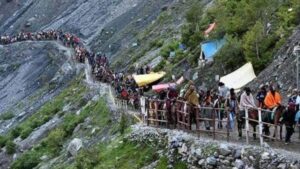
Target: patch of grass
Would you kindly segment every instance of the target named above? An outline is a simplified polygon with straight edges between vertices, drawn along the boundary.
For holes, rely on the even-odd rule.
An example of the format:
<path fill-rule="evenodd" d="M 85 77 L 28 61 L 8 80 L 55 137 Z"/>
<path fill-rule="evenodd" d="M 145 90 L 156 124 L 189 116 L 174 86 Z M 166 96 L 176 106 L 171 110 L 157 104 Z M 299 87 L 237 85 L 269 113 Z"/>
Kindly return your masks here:
<path fill-rule="evenodd" d="M 174 166 L 174 169 L 188 169 L 187 163 L 180 161 L 178 162 L 176 162 Z"/>
<path fill-rule="evenodd" d="M 166 169 L 168 165 L 168 158 L 165 156 L 164 156 L 160 158 L 158 163 L 156 169 Z"/>
<path fill-rule="evenodd" d="M 168 59 L 169 57 L 170 52 L 172 51 L 176 51 L 179 47 L 179 42 L 177 41 L 171 41 L 173 42 L 169 43 L 168 44 L 163 46 L 160 52 L 160 54 L 163 58 Z"/>
<path fill-rule="evenodd" d="M 164 45 L 164 41 L 165 40 L 161 39 L 158 38 L 150 42 L 150 47 L 151 49 L 155 48 L 159 48 L 163 46 Z"/>
<path fill-rule="evenodd" d="M 86 87 L 84 86 L 79 82 L 75 81 L 71 86 L 66 89 L 59 95 L 54 99 L 43 106 L 41 108 L 38 112 L 34 114 L 19 125 L 18 126 L 18 133 L 20 133 L 21 138 L 24 139 L 28 137 L 32 132 L 35 129 L 39 127 L 49 121 L 56 114 L 62 110 L 63 106 L 67 103 L 79 103 L 79 106 L 82 106 L 83 100 L 82 102 L 82 97 L 86 90 Z M 15 137 L 11 138 L 13 139 L 19 136 L 17 135 L 19 134 L 10 134 Z"/>
<path fill-rule="evenodd" d="M 24 153 L 24 154 L 12 163 L 11 168 L 12 169 L 31 169 L 38 165 L 41 161 L 40 158 L 41 154 L 35 151 L 31 151 Z"/>
<path fill-rule="evenodd" d="M 10 153 L 10 155 L 15 153 L 16 149 L 16 144 L 12 141 L 10 140 L 6 142 L 6 150 L 9 155 Z"/>
<path fill-rule="evenodd" d="M 50 133 L 47 138 L 42 141 L 41 146 L 50 154 L 55 154 L 59 153 L 60 150 L 63 145 L 63 144 L 65 140 L 66 135 L 67 135 L 65 130 L 61 129 L 62 128 L 57 128 Z"/>
<path fill-rule="evenodd" d="M 74 114 L 76 113 L 69 114 L 64 117 L 63 123 L 56 128 L 56 129 L 51 131 L 47 137 L 43 139 L 41 143 L 33 148 L 12 163 L 12 169 L 23 169 L 22 166 L 26 166 L 33 168 L 38 165 L 42 161 L 38 158 L 46 154 L 50 157 L 54 157 L 59 154 L 62 149 L 63 145 L 66 140 L 72 136 L 73 132 L 77 125 L 83 122 L 87 117 L 91 117 L 93 124 L 99 126 L 106 126 L 110 121 L 109 111 L 106 106 L 105 101 L 101 99 L 98 101 L 91 104 L 83 109 L 79 115 Z M 85 164 L 79 164 L 77 165 L 88 166 L 88 159 L 83 163 Z M 34 160 L 36 160 L 29 163 L 25 160 L 27 158 Z M 86 152 L 82 153 L 86 155 Z"/>
<path fill-rule="evenodd" d="M 88 169 L 93 168 L 99 163 L 100 159 L 99 155 L 100 155 L 99 149 L 91 148 L 89 149 L 85 149 L 81 150 L 77 156 L 76 155 L 75 162 L 75 167 L 78 169 Z"/>
<path fill-rule="evenodd" d="M 137 144 L 128 142 L 124 142 L 119 145 L 115 143 L 107 146 L 108 145 L 101 145 L 100 148 L 100 159 L 99 164 L 94 168 L 99 169 L 110 169 L 114 168 L 131 169 L 138 169 L 148 164 L 157 159 L 158 159 L 158 155 L 156 153 L 156 147 L 152 147 L 145 144 Z"/>
<path fill-rule="evenodd" d="M 213 144 L 212 144 L 210 145 L 209 145 L 205 147 L 204 147 L 203 151 L 203 155 L 206 157 L 210 156 L 214 154 L 215 151 L 216 153 L 218 146 Z"/>
<path fill-rule="evenodd" d="M 9 138 L 16 138 L 20 136 L 21 132 L 21 131 L 20 127 L 15 127 L 15 128 L 11 130 Z"/>
<path fill-rule="evenodd" d="M 153 71 L 157 72 L 162 70 L 166 65 L 167 64 L 166 60 L 162 60 L 154 69 Z"/>
<path fill-rule="evenodd" d="M 126 129 L 127 127 L 128 129 L 129 124 L 128 126 L 128 121 L 127 116 L 123 113 L 122 113 L 120 122 L 119 126 L 119 130 L 122 135 L 123 135 Z"/>
<path fill-rule="evenodd" d="M 33 129 L 30 127 L 22 127 L 24 128 L 20 129 L 20 135 L 21 139 L 25 139 L 26 138 L 32 133 Z M 18 136 L 16 135 L 11 135 L 14 136 Z"/>
<path fill-rule="evenodd" d="M 11 112 L 9 111 L 10 112 L 6 112 L 0 115 L 0 120 L 9 120 L 13 118 L 14 117 L 16 116 Z"/>
<path fill-rule="evenodd" d="M 0 134 L 0 148 L 4 147 L 8 139 L 6 138 L 8 137 L 2 136 Z"/>

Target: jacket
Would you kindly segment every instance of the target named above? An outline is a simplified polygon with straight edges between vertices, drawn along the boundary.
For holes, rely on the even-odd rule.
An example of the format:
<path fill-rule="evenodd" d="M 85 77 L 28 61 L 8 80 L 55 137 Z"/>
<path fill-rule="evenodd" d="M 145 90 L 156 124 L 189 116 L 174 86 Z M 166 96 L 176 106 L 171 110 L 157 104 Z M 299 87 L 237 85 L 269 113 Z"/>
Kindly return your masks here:
<path fill-rule="evenodd" d="M 274 96 L 271 92 L 268 92 L 265 98 L 264 103 L 265 104 L 267 108 L 271 109 L 277 106 L 279 105 L 277 104 L 281 104 L 281 97 L 279 93 L 277 92 L 276 91 Z"/>

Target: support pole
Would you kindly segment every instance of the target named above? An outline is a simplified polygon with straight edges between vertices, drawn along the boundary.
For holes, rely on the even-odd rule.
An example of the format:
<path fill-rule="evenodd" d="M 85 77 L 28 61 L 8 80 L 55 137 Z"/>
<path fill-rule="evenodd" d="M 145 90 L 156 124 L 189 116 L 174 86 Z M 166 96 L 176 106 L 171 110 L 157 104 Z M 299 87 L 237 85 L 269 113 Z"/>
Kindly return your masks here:
<path fill-rule="evenodd" d="M 262 120 L 262 112 L 260 107 L 258 110 L 259 125 L 259 132 L 260 144 L 262 147 L 263 143 L 263 136 L 262 129 L 263 131 Z"/>
<path fill-rule="evenodd" d="M 245 125 L 246 129 L 246 143 L 249 144 L 249 121 L 248 108 L 246 108 L 245 111 L 245 117 L 246 127 Z"/>

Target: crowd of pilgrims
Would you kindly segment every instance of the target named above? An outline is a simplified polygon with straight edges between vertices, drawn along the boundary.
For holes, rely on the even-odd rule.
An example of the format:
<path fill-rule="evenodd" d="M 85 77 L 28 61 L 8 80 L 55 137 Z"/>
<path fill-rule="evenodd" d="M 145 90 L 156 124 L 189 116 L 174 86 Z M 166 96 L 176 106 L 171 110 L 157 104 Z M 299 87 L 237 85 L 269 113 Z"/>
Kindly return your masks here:
<path fill-rule="evenodd" d="M 163 101 L 159 106 L 160 109 L 165 109 L 170 120 L 174 119 L 171 109 L 176 100 L 183 100 L 197 108 L 203 107 L 218 108 L 225 108 L 230 112 L 228 117 L 224 111 L 218 111 L 216 116 L 220 121 L 224 118 L 229 118 L 230 122 L 227 127 L 230 129 L 234 129 L 235 123 L 235 119 L 241 120 L 245 113 L 245 109 L 252 108 L 260 108 L 272 110 L 276 107 L 281 106 L 282 102 L 279 92 L 272 84 L 261 85 L 260 90 L 255 97 L 253 96 L 250 88 L 246 86 L 238 97 L 234 89 L 229 89 L 224 83 L 220 82 L 219 83 L 216 90 L 207 90 L 205 91 L 197 88 L 193 81 L 189 81 L 181 90 L 177 89 L 176 86 L 171 86 L 167 89 L 163 90 L 156 95 L 152 95 L 150 99 L 154 99 Z M 121 71 L 114 73 L 109 68 L 108 60 L 105 54 L 89 52 L 82 44 L 77 36 L 70 33 L 65 33 L 59 30 L 58 31 L 51 30 L 47 31 L 42 31 L 34 33 L 26 32 L 22 32 L 14 36 L 9 36 L 7 35 L 1 36 L 0 44 L 4 45 L 22 41 L 39 41 L 56 40 L 62 42 L 65 46 L 74 48 L 76 60 L 84 64 L 86 59 L 92 68 L 92 72 L 98 80 L 104 81 L 112 84 L 115 90 L 117 97 L 126 100 L 136 108 L 139 108 L 140 102 L 140 97 L 144 95 L 144 91 L 149 90 L 151 86 L 140 87 L 136 84 L 132 75 Z M 299 126 L 300 114 L 299 110 L 300 100 L 300 91 L 294 90 L 293 94 L 289 99 L 287 109 L 294 113 L 286 114 L 281 120 L 285 120 L 286 129 L 287 131 L 285 141 L 290 142 L 291 135 L 293 134 L 295 125 Z M 136 67 L 136 74 L 147 74 L 151 72 L 150 66 L 146 65 L 141 67 Z M 202 112 L 204 118 L 211 118 L 212 113 L 212 109 L 204 109 Z M 208 131 L 212 126 L 211 122 L 206 121 L 204 125 Z M 218 128 L 223 128 L 222 123 L 218 123 Z M 264 118 L 272 118 L 272 113 L 270 116 Z"/>

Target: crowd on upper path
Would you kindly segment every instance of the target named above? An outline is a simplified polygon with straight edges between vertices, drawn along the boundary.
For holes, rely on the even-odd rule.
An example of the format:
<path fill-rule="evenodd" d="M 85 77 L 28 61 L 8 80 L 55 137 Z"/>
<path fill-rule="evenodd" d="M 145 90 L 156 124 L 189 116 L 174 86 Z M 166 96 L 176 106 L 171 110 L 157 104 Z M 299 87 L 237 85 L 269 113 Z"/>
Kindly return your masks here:
<path fill-rule="evenodd" d="M 289 99 L 287 106 L 282 105 L 282 98 L 275 84 L 262 84 L 258 93 L 254 96 L 251 89 L 247 87 L 238 96 L 234 89 L 230 89 L 223 83 L 219 81 L 217 90 L 198 90 L 193 81 L 189 81 L 180 91 L 176 86 L 171 86 L 167 89 L 161 91 L 156 95 L 151 98 L 163 101 L 158 104 L 159 109 L 165 109 L 167 118 L 170 123 L 176 123 L 176 114 L 172 109 L 172 105 L 174 105 L 176 100 L 183 100 L 188 102 L 193 107 L 190 113 L 193 114 L 194 108 L 199 110 L 201 107 L 218 108 L 223 108 L 230 112 L 228 116 L 224 111 L 217 111 L 217 117 L 220 121 L 224 118 L 230 118 L 230 123 L 226 127 L 230 129 L 234 129 L 236 120 L 240 131 L 243 126 L 243 122 L 245 115 L 245 110 L 251 109 L 256 110 L 259 108 L 270 110 L 270 113 L 264 112 L 263 121 L 278 124 L 285 124 L 286 128 L 286 134 L 285 139 L 286 143 L 290 142 L 290 139 L 294 131 L 295 126 L 299 126 L 300 118 L 300 113 L 299 109 L 300 103 L 300 91 L 295 89 L 292 95 Z M 109 67 L 109 62 L 105 54 L 91 52 L 86 49 L 79 38 L 75 35 L 58 30 L 50 30 L 48 31 L 41 31 L 36 33 L 22 32 L 14 36 L 5 35 L 0 37 L 0 44 L 5 45 L 17 42 L 26 41 L 42 41 L 53 40 L 61 42 L 64 46 L 73 48 L 75 52 L 75 59 L 82 63 L 88 62 L 92 68 L 92 73 L 97 80 L 104 82 L 111 83 L 115 90 L 117 97 L 127 101 L 138 109 L 140 102 L 140 97 L 144 96 L 144 92 L 151 87 L 149 86 L 139 87 L 136 83 L 132 75 L 126 72 L 113 72 Z M 146 65 L 136 69 L 135 74 L 149 74 L 151 70 L 150 66 Z M 210 119 L 212 114 L 212 109 L 202 109 L 203 116 Z M 206 130 L 210 130 L 212 126 L 211 122 L 206 121 L 205 126 Z M 264 131 L 267 135 L 270 133 L 268 125 L 264 125 Z M 223 128 L 223 123 L 219 122 L 217 128 Z"/>

